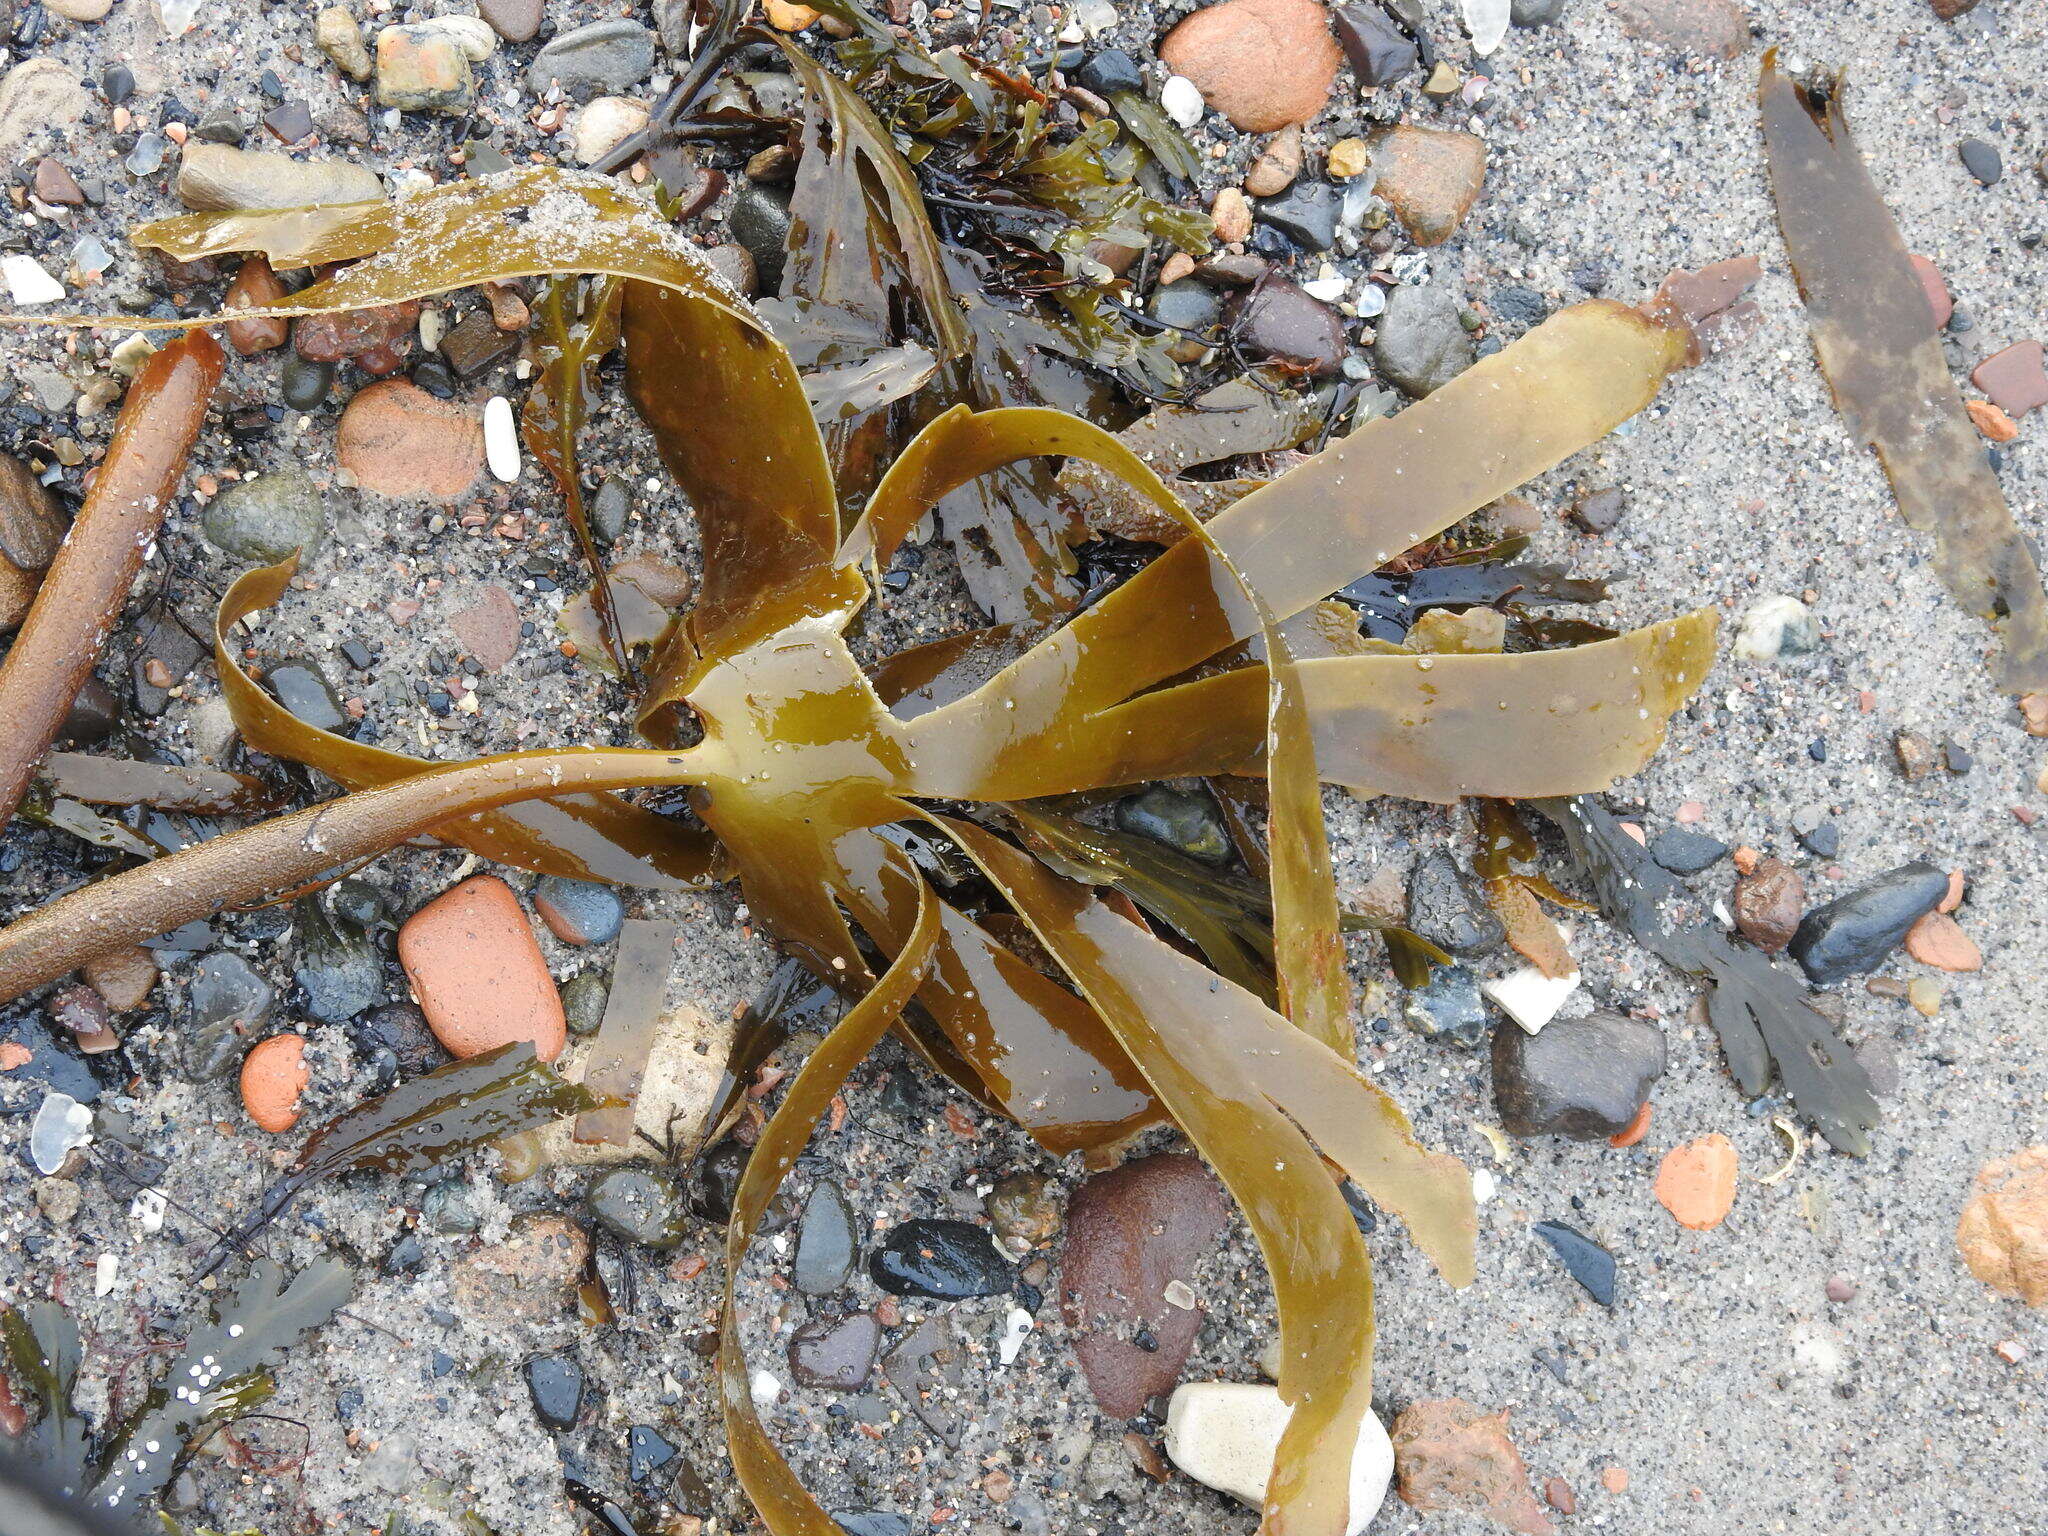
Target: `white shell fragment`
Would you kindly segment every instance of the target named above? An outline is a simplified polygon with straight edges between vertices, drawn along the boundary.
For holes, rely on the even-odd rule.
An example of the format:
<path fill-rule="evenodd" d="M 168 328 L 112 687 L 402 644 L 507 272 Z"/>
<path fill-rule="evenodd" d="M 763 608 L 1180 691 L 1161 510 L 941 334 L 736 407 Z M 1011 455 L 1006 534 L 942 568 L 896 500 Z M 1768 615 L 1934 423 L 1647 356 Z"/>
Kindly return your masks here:
<path fill-rule="evenodd" d="M 1529 1034 L 1536 1034 L 1555 1016 L 1580 985 L 1581 975 L 1577 970 L 1558 978 L 1548 977 L 1534 965 L 1526 965 L 1503 977 L 1484 982 L 1480 990 Z"/>
<path fill-rule="evenodd" d="M 486 404 L 483 418 L 486 458 L 491 473 L 500 481 L 511 482 L 518 480 L 521 469 L 521 457 L 517 427 L 510 402 L 504 396 L 494 396 Z"/>
<path fill-rule="evenodd" d="M 1020 1352 L 1025 1339 L 1033 1327 L 1033 1319 L 1030 1313 L 1021 1308 L 1012 1308 L 1008 1314 L 1004 1332 L 997 1345 L 1000 1366 L 1007 1367 L 1014 1363 Z"/>
<path fill-rule="evenodd" d="M 1292 1412 L 1273 1385 L 1249 1383 L 1205 1382 L 1183 1384 L 1171 1395 L 1164 1443 L 1168 1457 L 1184 1473 L 1257 1509 L 1263 1503 L 1275 1451 Z M 1380 1509 L 1393 1473 L 1394 1457 L 1389 1437 L 1376 1415 L 1366 1412 L 1353 1458 L 1346 1536 L 1359 1536 Z"/>
<path fill-rule="evenodd" d="M 60 282 L 54 278 L 31 256 L 16 254 L 0 259 L 0 269 L 14 303 L 25 307 L 58 301 L 65 297 L 65 290 Z"/>
<path fill-rule="evenodd" d="M 32 1123 L 30 1135 L 31 1156 L 39 1172 L 46 1176 L 58 1174 L 72 1150 L 91 1141 L 93 1114 L 89 1108 L 65 1094 L 52 1092 L 43 1100 Z"/>

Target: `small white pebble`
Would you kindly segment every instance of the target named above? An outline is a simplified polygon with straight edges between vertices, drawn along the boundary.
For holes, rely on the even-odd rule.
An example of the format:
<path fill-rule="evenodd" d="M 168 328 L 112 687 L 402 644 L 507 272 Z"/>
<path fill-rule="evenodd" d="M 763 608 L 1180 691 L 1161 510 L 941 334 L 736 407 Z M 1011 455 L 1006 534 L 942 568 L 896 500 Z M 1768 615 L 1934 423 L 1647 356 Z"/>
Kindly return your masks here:
<path fill-rule="evenodd" d="M 112 1292 L 118 1275 L 119 1257 L 111 1252 L 99 1256 L 96 1262 L 94 1288 L 96 1297 L 105 1297 Z"/>
<path fill-rule="evenodd" d="M 1160 104 L 1171 120 L 1184 129 L 1193 127 L 1200 121 L 1206 105 L 1198 88 L 1187 78 L 1176 75 L 1168 77 L 1161 90 Z"/>
<path fill-rule="evenodd" d="M 1498 1180 L 1494 1173 L 1489 1169 L 1482 1166 L 1472 1169 L 1471 1178 L 1475 1203 L 1484 1204 L 1491 1200 L 1498 1191 Z"/>
<path fill-rule="evenodd" d="M 777 1402 L 783 1388 L 776 1376 L 764 1369 L 756 1371 L 750 1380 L 750 1393 L 757 1408 L 768 1408 Z"/>
<path fill-rule="evenodd" d="M 1184 1280 L 1174 1279 L 1164 1287 L 1163 1298 L 1166 1303 L 1178 1309 L 1185 1311 L 1193 1310 L 1197 1302 L 1196 1294 Z"/>
<path fill-rule="evenodd" d="M 65 288 L 32 257 L 18 254 L 0 259 L 0 271 L 16 304 L 25 306 L 38 305 L 57 301 L 65 298 Z"/>
<path fill-rule="evenodd" d="M 514 482 L 520 477 L 521 459 L 517 428 L 510 402 L 504 396 L 494 396 L 486 404 L 483 417 L 487 465 L 492 473 L 499 481 Z"/>

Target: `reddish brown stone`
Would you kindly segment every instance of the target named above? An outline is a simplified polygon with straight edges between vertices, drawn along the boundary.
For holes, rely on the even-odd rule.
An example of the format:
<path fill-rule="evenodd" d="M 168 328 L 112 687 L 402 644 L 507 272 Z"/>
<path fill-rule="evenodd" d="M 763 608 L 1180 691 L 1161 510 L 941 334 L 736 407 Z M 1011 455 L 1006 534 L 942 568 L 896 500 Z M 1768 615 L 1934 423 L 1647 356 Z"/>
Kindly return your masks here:
<path fill-rule="evenodd" d="M 1790 941 L 1803 914 L 1806 894 L 1803 879 L 1796 869 L 1775 858 L 1763 858 L 1735 883 L 1734 913 L 1738 929 L 1757 947 L 1771 954 L 1783 950 Z"/>
<path fill-rule="evenodd" d="M 263 255 L 254 254 L 243 261 L 223 300 L 223 310 L 270 308 L 282 302 L 288 295 Z M 246 357 L 283 346 L 290 334 L 289 321 L 280 317 L 263 317 L 228 321 L 225 327 L 226 338 L 239 355 Z"/>
<path fill-rule="evenodd" d="M 1398 1416 L 1390 1429 L 1400 1497 L 1418 1510 L 1476 1510 L 1523 1536 L 1547 1536 L 1556 1529 L 1529 1490 L 1526 1466 L 1506 1432 L 1508 1413 L 1484 1414 L 1462 1399 L 1416 1401 Z"/>
<path fill-rule="evenodd" d="M 1207 103 L 1241 129 L 1262 134 L 1311 120 L 1323 108 L 1343 56 L 1330 30 L 1327 10 L 1313 0 L 1225 0 L 1194 13 L 1173 28 L 1158 52 L 1168 67 L 1197 85 Z"/>
<path fill-rule="evenodd" d="M 298 1102 L 310 1076 L 304 1060 L 304 1039 L 296 1034 L 279 1034 L 259 1042 L 246 1056 L 240 1075 L 240 1092 L 251 1119 L 260 1129 L 275 1134 L 290 1130 L 299 1118 Z"/>
<path fill-rule="evenodd" d="M 1935 329 L 1946 326 L 1954 311 L 1954 303 L 1939 270 L 1929 258 L 1916 254 L 1909 257 L 1925 293 Z"/>
<path fill-rule="evenodd" d="M 114 951 L 88 962 L 83 968 L 83 976 L 105 1000 L 112 1011 L 119 1013 L 142 1007 L 147 1001 L 159 977 L 159 971 L 150 950 L 135 947 Z"/>
<path fill-rule="evenodd" d="M 1750 36 L 1746 15 L 1733 0 L 1618 0 L 1617 10 L 1624 28 L 1635 36 L 1682 51 L 1711 57 L 1734 58 L 1746 48 Z"/>
<path fill-rule="evenodd" d="M 1060 1279 L 1063 1314 L 1076 1333 L 1073 1349 L 1101 1410 L 1112 1418 L 1127 1419 L 1141 1412 L 1149 1399 L 1173 1389 L 1205 1314 L 1200 1306 L 1176 1307 L 1164 1298 L 1172 1281 L 1186 1282 L 1223 1231 L 1231 1207 L 1219 1183 L 1198 1157 L 1169 1153 L 1136 1161 L 1090 1179 L 1077 1191 L 1069 1207 Z M 1157 1346 L 1149 1350 L 1132 1341 L 1141 1329 Z"/>
<path fill-rule="evenodd" d="M 2009 416 L 2017 417 L 2048 403 L 2048 370 L 2043 370 L 2044 348 L 2039 340 L 2025 340 L 2013 344 L 1985 359 L 1971 373 L 1972 382 Z"/>
<path fill-rule="evenodd" d="M 410 300 L 399 303 L 360 310 L 302 317 L 292 338 L 299 355 L 309 361 L 332 362 L 360 358 L 366 354 L 385 355 L 395 352 L 402 357 L 420 313 L 420 301 Z"/>
<path fill-rule="evenodd" d="M 411 916 L 399 931 L 398 954 L 435 1036 L 452 1055 L 464 1059 L 520 1039 L 532 1042 L 542 1060 L 554 1060 L 566 1042 L 566 1024 L 560 997 L 525 913 L 512 889 L 495 876 L 479 875 L 458 884 Z"/>
<path fill-rule="evenodd" d="M 66 166 L 53 158 L 43 157 L 36 166 L 33 183 L 33 195 L 43 203 L 55 206 L 82 206 L 85 202 L 84 193 Z"/>
<path fill-rule="evenodd" d="M 463 405 L 439 400 L 404 380 L 385 380 L 360 390 L 345 408 L 338 428 L 337 457 L 362 489 L 389 496 L 451 500 L 468 490 L 482 471 L 484 451 L 481 421 Z"/>
<path fill-rule="evenodd" d="M 1399 125 L 1375 133 L 1371 142 L 1371 162 L 1376 176 L 1374 190 L 1383 197 L 1416 244 L 1424 246 L 1438 245 L 1456 231 L 1474 203 L 1482 187 L 1486 161 L 1486 142 L 1468 132 Z"/>
<path fill-rule="evenodd" d="M 522 620 L 510 593 L 501 585 L 491 584 L 482 588 L 475 600 L 450 616 L 448 625 L 463 649 L 487 671 L 495 672 L 503 667 L 518 653 Z"/>

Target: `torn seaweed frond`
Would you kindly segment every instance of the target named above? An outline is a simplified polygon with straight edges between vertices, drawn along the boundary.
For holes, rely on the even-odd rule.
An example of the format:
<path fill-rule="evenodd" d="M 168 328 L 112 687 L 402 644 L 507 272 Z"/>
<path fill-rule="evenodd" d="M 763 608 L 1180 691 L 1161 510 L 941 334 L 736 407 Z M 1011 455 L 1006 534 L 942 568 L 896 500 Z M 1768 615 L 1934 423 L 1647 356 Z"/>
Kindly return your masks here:
<path fill-rule="evenodd" d="M 1794 1104 L 1836 1149 L 1864 1155 L 1881 1117 L 1867 1073 L 1812 1003 L 1805 984 L 1793 973 L 1774 966 L 1766 955 L 1731 938 L 1713 919 L 1677 923 L 1663 906 L 1685 888 L 1620 828 L 1618 820 L 1588 795 L 1529 802 L 1562 830 L 1578 869 L 1592 887 L 1603 915 L 1677 970 L 1709 980 L 1708 1015 L 1741 1092 L 1753 1098 L 1767 1089 L 1773 1067 Z"/>

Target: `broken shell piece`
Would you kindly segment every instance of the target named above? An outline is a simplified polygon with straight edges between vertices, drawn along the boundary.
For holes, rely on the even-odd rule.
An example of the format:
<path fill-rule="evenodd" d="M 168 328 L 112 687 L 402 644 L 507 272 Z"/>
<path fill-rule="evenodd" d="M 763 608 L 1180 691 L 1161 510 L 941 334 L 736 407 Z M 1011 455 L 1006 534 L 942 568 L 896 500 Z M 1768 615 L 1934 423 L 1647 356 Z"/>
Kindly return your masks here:
<path fill-rule="evenodd" d="M 1549 977 L 1534 965 L 1526 965 L 1505 976 L 1482 983 L 1481 992 L 1529 1034 L 1536 1034 L 1558 1014 L 1564 1004 L 1579 988 L 1581 973 L 1575 970 L 1561 977 Z"/>
<path fill-rule="evenodd" d="M 1276 1449 L 1293 1411 L 1271 1384 L 1215 1382 L 1186 1383 L 1173 1392 L 1167 1416 L 1165 1446 L 1168 1457 L 1184 1473 L 1257 1509 L 1263 1503 Z M 1364 1416 L 1352 1463 L 1346 1536 L 1359 1536 L 1379 1510 L 1392 1476 L 1394 1460 L 1391 1442 L 1378 1417 L 1369 1411 Z"/>
<path fill-rule="evenodd" d="M 47 1176 L 57 1174 L 72 1151 L 90 1141 L 93 1122 L 92 1110 L 65 1094 L 52 1092 L 44 1099 L 33 1121 L 30 1136 L 31 1156 L 39 1172 Z"/>

